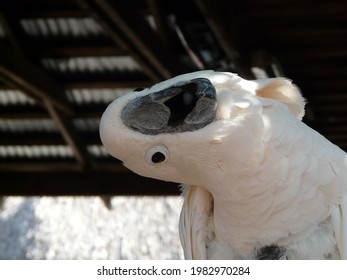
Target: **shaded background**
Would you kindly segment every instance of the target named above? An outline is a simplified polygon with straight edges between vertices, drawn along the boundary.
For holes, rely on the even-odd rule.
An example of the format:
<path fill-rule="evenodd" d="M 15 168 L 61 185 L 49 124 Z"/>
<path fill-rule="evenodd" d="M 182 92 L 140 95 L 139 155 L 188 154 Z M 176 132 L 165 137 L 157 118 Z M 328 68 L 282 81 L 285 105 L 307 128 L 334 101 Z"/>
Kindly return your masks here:
<path fill-rule="evenodd" d="M 244 1 L 230 0 L 184 0 L 179 1 L 157 0 L 0 0 L 0 195 L 15 196 L 4 200 L 0 220 L 0 258 L 178 258 L 182 257 L 177 241 L 177 225 L 179 205 L 178 185 L 140 177 L 128 171 L 115 159 L 109 157 L 101 144 L 98 132 L 99 120 L 107 105 L 116 98 L 138 87 L 147 87 L 178 74 L 205 69 L 235 72 L 246 79 L 286 76 L 293 80 L 302 90 L 308 102 L 304 121 L 343 149 L 347 149 L 347 81 L 347 1 L 283 0 Z M 134 231 L 136 242 L 144 236 L 148 250 L 138 248 L 138 253 L 119 253 L 117 248 L 133 242 L 125 228 L 125 224 Z M 87 241 L 89 254 L 83 249 L 69 252 L 69 248 L 80 238 Z M 154 233 L 156 243 L 164 244 L 162 252 L 149 241 Z M 93 243 L 102 233 L 109 242 L 99 240 L 100 248 Z M 102 221 L 95 231 L 87 232 L 98 220 Z M 80 221 L 80 235 L 73 235 L 78 232 L 76 221 Z M 160 231 L 164 223 L 168 231 Z M 151 227 L 151 233 L 144 234 Z"/>

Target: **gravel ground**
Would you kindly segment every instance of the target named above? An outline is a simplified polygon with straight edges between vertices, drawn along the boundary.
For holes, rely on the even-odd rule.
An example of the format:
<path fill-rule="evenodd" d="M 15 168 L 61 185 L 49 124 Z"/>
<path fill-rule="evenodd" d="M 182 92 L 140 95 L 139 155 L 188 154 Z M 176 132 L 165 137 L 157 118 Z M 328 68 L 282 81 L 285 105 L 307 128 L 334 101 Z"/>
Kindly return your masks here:
<path fill-rule="evenodd" d="M 46 197 L 42 198 L 34 197 L 30 198 L 14 197 L 5 198 L 0 215 L 0 259 L 135 259 L 183 259 L 183 254 L 178 237 L 178 221 L 182 202 L 179 197 L 164 197 L 159 198 L 147 197 L 140 198 L 130 197 L 118 197 L 112 198 L 112 211 L 106 208 L 100 198 L 87 198 L 83 197 L 73 198 L 62 197 L 56 198 Z"/>

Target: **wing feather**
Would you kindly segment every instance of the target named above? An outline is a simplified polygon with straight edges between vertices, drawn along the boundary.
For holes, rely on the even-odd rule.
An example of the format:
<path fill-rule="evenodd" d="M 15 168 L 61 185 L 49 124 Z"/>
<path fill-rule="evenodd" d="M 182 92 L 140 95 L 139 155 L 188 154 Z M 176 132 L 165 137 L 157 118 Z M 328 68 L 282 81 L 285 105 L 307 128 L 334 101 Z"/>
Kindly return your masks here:
<path fill-rule="evenodd" d="M 347 258 L 347 220 L 346 222 L 347 216 L 347 198 L 345 195 L 339 205 L 333 204 L 332 208 L 331 209 L 331 217 L 336 239 L 339 252 L 340 252 L 340 256 L 342 260 L 346 260 Z"/>
<path fill-rule="evenodd" d="M 207 255 L 206 248 L 208 240 L 209 230 L 209 219 L 211 215 L 213 207 L 213 199 L 210 193 L 205 189 L 201 187 L 191 186 L 184 186 L 183 194 L 184 198 L 184 202 L 180 216 L 179 231 L 181 242 L 184 252 L 185 259 L 206 259 Z"/>

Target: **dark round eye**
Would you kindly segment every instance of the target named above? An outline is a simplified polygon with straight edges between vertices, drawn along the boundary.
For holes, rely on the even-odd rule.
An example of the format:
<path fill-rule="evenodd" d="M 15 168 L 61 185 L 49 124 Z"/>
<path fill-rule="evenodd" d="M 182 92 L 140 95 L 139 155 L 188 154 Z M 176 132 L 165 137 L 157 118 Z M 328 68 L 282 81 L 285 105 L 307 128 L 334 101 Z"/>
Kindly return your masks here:
<path fill-rule="evenodd" d="M 140 87 L 138 88 L 137 88 L 132 91 L 137 92 L 144 90 L 145 89 Z"/>
<path fill-rule="evenodd" d="M 164 154 L 160 152 L 156 152 L 156 153 L 152 155 L 151 161 L 154 163 L 158 163 L 163 162 L 167 159 L 166 158 Z"/>
<path fill-rule="evenodd" d="M 162 145 L 158 145 L 151 148 L 146 154 L 146 161 L 151 164 L 155 164 L 162 163 L 166 162 L 169 156 L 169 153 L 168 148 Z"/>

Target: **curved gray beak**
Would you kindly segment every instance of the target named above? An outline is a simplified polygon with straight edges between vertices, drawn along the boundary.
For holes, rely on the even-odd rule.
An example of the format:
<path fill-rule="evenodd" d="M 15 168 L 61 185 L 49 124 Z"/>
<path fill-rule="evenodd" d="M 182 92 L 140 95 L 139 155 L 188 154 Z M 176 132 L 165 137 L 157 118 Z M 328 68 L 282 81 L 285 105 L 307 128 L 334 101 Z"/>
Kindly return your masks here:
<path fill-rule="evenodd" d="M 121 113 L 121 118 L 125 125 L 132 129 L 148 135 L 154 135 L 162 133 L 194 131 L 206 126 L 214 120 L 217 104 L 215 88 L 209 80 L 204 78 L 197 78 L 188 82 L 180 83 L 166 89 L 157 92 L 151 93 L 145 96 L 139 97 L 128 103 Z"/>

